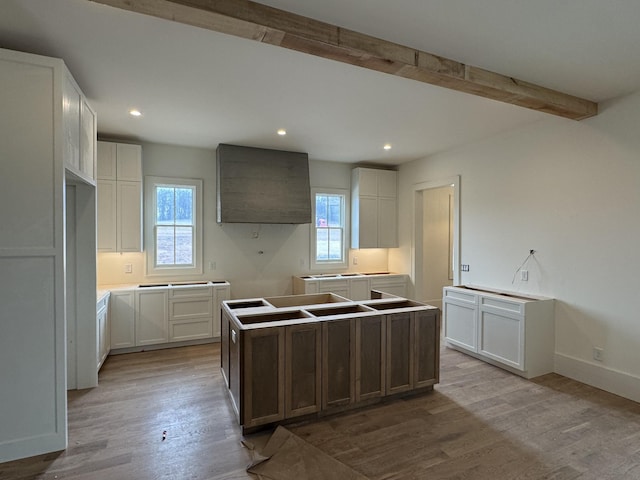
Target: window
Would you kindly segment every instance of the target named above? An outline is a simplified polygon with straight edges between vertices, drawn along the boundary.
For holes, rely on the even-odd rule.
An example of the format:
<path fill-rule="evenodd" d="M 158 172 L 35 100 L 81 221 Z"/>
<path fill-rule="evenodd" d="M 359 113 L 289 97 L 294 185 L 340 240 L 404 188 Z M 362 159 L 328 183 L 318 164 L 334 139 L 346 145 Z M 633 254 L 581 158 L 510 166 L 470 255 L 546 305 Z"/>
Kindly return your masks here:
<path fill-rule="evenodd" d="M 202 243 L 200 238 L 201 222 L 201 188 L 202 182 L 198 180 L 155 177 L 145 177 L 146 197 L 146 228 L 147 274 L 187 274 L 202 273 L 201 247 Z"/>
<path fill-rule="evenodd" d="M 326 266 L 334 268 L 348 266 L 347 257 L 347 237 L 346 233 L 347 219 L 347 208 L 348 194 L 346 190 L 324 189 L 314 189 L 313 194 L 313 217 L 314 221 L 311 238 L 311 267 L 319 268 Z"/>

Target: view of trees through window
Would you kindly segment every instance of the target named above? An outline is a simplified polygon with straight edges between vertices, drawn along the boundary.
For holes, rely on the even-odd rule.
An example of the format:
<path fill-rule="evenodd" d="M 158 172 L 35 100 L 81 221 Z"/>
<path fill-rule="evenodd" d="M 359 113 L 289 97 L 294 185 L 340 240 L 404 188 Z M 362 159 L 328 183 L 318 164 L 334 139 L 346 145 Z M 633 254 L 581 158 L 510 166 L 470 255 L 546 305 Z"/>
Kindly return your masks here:
<path fill-rule="evenodd" d="M 156 207 L 155 228 L 156 258 L 156 266 L 179 266 L 194 265 L 194 238 L 195 188 L 191 187 L 163 185 L 156 185 L 155 192 Z"/>
<path fill-rule="evenodd" d="M 316 252 L 316 261 L 320 262 L 343 261 L 344 249 L 343 250 L 344 234 L 344 195 L 334 194 L 321 194 L 316 194 L 315 201 Z"/>

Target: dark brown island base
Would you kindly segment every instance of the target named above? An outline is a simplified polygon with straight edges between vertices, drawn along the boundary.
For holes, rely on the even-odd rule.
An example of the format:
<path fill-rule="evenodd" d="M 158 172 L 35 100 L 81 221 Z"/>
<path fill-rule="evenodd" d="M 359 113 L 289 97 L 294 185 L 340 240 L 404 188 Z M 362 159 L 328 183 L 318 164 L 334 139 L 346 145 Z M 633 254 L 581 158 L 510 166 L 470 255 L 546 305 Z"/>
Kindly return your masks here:
<path fill-rule="evenodd" d="M 439 380 L 440 309 L 400 297 L 384 298 L 356 302 L 330 293 L 222 301 L 221 366 L 237 417 L 244 433 L 249 433 L 267 425 L 334 413 L 375 403 L 390 397 L 430 391 Z"/>

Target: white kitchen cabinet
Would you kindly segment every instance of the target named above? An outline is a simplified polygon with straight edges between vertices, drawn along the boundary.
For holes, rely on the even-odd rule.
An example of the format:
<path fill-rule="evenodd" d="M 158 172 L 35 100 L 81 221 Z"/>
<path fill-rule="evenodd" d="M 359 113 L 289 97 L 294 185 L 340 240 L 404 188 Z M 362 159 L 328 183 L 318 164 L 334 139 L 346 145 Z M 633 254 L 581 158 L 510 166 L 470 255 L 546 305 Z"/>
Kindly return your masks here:
<path fill-rule="evenodd" d="M 478 299 L 477 295 L 473 292 L 458 288 L 452 289 L 444 289 L 443 304 L 444 333 L 446 339 L 449 344 L 477 353 L 477 322 L 477 305 Z"/>
<path fill-rule="evenodd" d="M 95 113 L 87 101 L 79 87 L 69 73 L 65 72 L 63 83 L 63 125 L 65 166 L 75 175 L 92 184 L 95 180 L 94 175 L 95 169 L 96 117 Z"/>
<path fill-rule="evenodd" d="M 222 301 L 230 299 L 230 286 L 228 282 L 214 282 L 207 286 L 180 286 L 173 285 L 170 291 L 169 302 L 169 341 L 171 342 L 220 337 L 221 333 L 220 307 Z"/>
<path fill-rule="evenodd" d="M 461 287 L 445 287 L 443 297 L 444 334 L 447 344 L 491 363 L 528 378 L 539 376 L 553 371 L 555 336 L 553 299 L 465 286 Z"/>
<path fill-rule="evenodd" d="M 86 175 L 87 179 L 94 181 L 95 179 L 96 161 L 97 163 L 96 152 L 97 124 L 95 112 L 83 96 L 81 105 L 80 130 L 80 170 Z"/>
<path fill-rule="evenodd" d="M 407 275 L 382 273 L 370 274 L 335 274 L 313 275 L 298 277 L 293 277 L 293 294 L 333 293 L 351 300 L 367 300 L 371 298 L 371 289 L 397 296 L 405 297 L 407 289 Z"/>
<path fill-rule="evenodd" d="M 151 288 L 138 288 L 135 293 L 135 310 L 136 314 L 135 323 L 135 330 L 136 346 L 142 346 L 165 343 L 169 342 L 169 323 L 168 302 L 169 288 L 149 287 Z"/>
<path fill-rule="evenodd" d="M 169 342 L 174 342 L 213 337 L 213 302 L 212 287 L 204 285 L 199 287 L 191 286 L 175 286 L 169 290 Z"/>
<path fill-rule="evenodd" d="M 327 279 L 319 282 L 317 289 L 318 293 L 333 293 L 337 295 L 349 298 L 350 292 L 349 287 L 349 283 L 348 279 Z"/>
<path fill-rule="evenodd" d="M 183 342 L 207 340 L 220 337 L 220 303 L 231 298 L 230 283 L 225 281 L 197 282 L 176 283 L 159 286 L 141 286 L 128 289 L 115 289 L 111 291 L 110 314 L 111 343 L 110 348 L 111 353 L 125 353 L 142 350 L 142 347 Z"/>
<path fill-rule="evenodd" d="M 116 247 L 118 252 L 142 252 L 142 183 L 129 181 L 116 181 L 117 189 L 116 195 L 117 199 L 116 218 Z"/>
<path fill-rule="evenodd" d="M 351 300 L 357 301 L 362 300 L 366 300 L 370 299 L 370 292 L 371 288 L 370 283 L 370 279 L 366 276 L 351 276 L 348 278 L 349 286 L 349 294 L 347 298 Z"/>
<path fill-rule="evenodd" d="M 111 292 L 109 301 L 111 336 L 111 348 L 115 349 L 133 347 L 135 346 L 135 290 L 120 290 Z"/>
<path fill-rule="evenodd" d="M 363 248 L 389 248 L 398 246 L 397 235 L 397 171 L 373 169 L 360 167 L 352 170 L 351 215 L 352 226 L 351 231 L 351 247 L 356 249 Z"/>
<path fill-rule="evenodd" d="M 100 141 L 97 149 L 98 199 L 98 250 L 105 252 L 142 252 L 142 159 L 140 146 Z"/>
<path fill-rule="evenodd" d="M 98 353 L 97 357 L 98 365 L 98 370 L 101 368 L 110 350 L 111 338 L 109 308 L 109 293 L 98 300 L 97 305 L 97 337 Z"/>
<path fill-rule="evenodd" d="M 68 348 L 74 365 L 76 385 L 92 388 L 97 382 L 95 260 L 95 182 L 80 170 L 80 92 L 62 60 L 0 48 L 0 225 L 0 296 L 2 333 L 0 337 L 0 403 L 2 410 L 0 433 L 0 463 L 64 449 L 67 445 L 67 387 L 74 381 L 66 376 Z M 67 327 L 74 331 L 73 345 L 67 344 Z M 70 94 L 69 85 L 73 85 L 76 91 Z M 64 105 L 69 97 L 74 104 Z M 70 273 L 71 260 L 75 268 Z"/>
<path fill-rule="evenodd" d="M 389 275 L 370 275 L 370 286 L 369 291 L 374 290 L 388 294 L 402 297 L 406 297 L 407 293 L 407 275 L 387 274 Z"/>
<path fill-rule="evenodd" d="M 295 277 L 293 279 L 293 294 L 300 294 L 331 293 L 347 298 L 349 298 L 350 293 L 349 284 L 349 279 L 346 277 L 341 277 L 338 275 L 323 278 L 319 276 Z"/>

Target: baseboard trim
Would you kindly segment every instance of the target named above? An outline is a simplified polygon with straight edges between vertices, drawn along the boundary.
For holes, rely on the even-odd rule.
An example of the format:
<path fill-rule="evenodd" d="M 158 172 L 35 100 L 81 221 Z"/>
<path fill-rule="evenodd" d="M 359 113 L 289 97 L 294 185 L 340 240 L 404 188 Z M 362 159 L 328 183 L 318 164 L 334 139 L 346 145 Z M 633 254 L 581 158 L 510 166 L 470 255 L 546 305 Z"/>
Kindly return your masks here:
<path fill-rule="evenodd" d="M 559 374 L 589 385 L 640 403 L 640 377 L 591 362 L 576 358 L 565 354 L 555 353 L 555 362 L 554 371 Z"/>
<path fill-rule="evenodd" d="M 140 352 L 164 349 L 213 343 L 220 343 L 222 337 L 210 337 L 208 338 L 200 339 L 158 344 L 123 348 L 110 350 L 108 356 L 132 353 L 140 353 Z"/>

